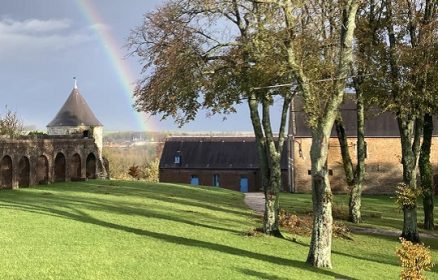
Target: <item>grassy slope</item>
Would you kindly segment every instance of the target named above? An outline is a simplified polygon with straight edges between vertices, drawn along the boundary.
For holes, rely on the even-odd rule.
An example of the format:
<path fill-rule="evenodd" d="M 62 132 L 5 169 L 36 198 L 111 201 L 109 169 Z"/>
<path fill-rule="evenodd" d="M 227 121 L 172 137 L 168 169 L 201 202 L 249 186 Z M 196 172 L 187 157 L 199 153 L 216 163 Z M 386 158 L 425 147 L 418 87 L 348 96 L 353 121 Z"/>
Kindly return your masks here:
<path fill-rule="evenodd" d="M 398 279 L 399 268 L 394 252 L 397 242 L 392 239 L 377 237 L 355 236 L 355 241 L 335 240 L 333 261 L 335 268 L 331 270 L 314 269 L 304 264 L 308 248 L 308 238 L 298 237 L 298 243 L 269 237 L 245 237 L 242 233 L 259 225 L 258 221 L 244 205 L 242 194 L 215 188 L 198 188 L 168 184 L 151 184 L 117 181 L 90 181 L 82 183 L 66 183 L 34 188 L 0 192 L 0 213 L 1 219 L 0 248 L 0 279 L 223 279 L 319 279 L 323 278 Z M 438 247 L 433 243 L 434 258 L 438 259 Z M 438 276 L 436 269 L 428 276 Z"/>
<path fill-rule="evenodd" d="M 363 223 L 355 226 L 379 228 L 383 228 L 391 230 L 401 230 L 403 225 L 403 212 L 396 206 L 395 197 L 383 195 L 362 195 L 362 207 Z M 310 194 L 292 194 L 286 193 L 281 195 L 281 207 L 288 209 L 292 212 L 300 214 L 308 213 L 312 211 L 312 203 Z M 334 210 L 334 215 L 336 215 L 343 219 L 347 219 L 348 215 L 348 195 L 342 194 L 335 194 L 333 206 Z M 421 226 L 423 222 L 424 213 L 423 212 L 422 201 L 418 200 L 417 205 L 418 205 L 417 212 L 418 222 Z M 438 208 L 435 206 L 435 225 L 438 225 Z M 420 232 L 426 232 L 428 231 L 422 230 L 420 227 Z M 438 201 L 435 201 L 434 205 L 437 206 Z M 434 233 L 438 233 L 435 229 Z"/>

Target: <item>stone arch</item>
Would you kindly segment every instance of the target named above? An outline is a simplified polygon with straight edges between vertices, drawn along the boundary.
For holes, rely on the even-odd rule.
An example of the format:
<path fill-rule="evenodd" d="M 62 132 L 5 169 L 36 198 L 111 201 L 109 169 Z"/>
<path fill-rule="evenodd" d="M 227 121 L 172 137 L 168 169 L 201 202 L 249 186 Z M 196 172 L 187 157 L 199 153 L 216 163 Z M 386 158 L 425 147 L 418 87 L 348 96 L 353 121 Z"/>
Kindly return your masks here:
<path fill-rule="evenodd" d="M 71 158 L 69 165 L 70 176 L 73 180 L 82 178 L 81 177 L 81 166 L 82 168 L 81 162 L 81 158 L 79 154 L 77 153 L 75 153 Z"/>
<path fill-rule="evenodd" d="M 48 184 L 49 180 L 49 163 L 47 157 L 44 155 L 40 155 L 37 160 L 36 171 L 36 182 L 39 184 Z"/>
<path fill-rule="evenodd" d="M 19 160 L 18 167 L 18 186 L 21 187 L 28 187 L 30 184 L 30 162 L 28 157 L 24 156 Z"/>
<path fill-rule="evenodd" d="M 86 177 L 89 179 L 95 179 L 96 177 L 96 156 L 92 153 L 91 153 L 87 156 L 86 163 Z"/>
<path fill-rule="evenodd" d="M 9 155 L 5 155 L 2 159 L 0 163 L 1 175 L 1 188 L 12 188 L 13 170 L 12 163 L 12 159 Z"/>
<path fill-rule="evenodd" d="M 59 152 L 56 156 L 55 158 L 54 165 L 54 178 L 55 182 L 64 182 L 66 179 L 66 161 L 65 157 L 63 153 Z"/>

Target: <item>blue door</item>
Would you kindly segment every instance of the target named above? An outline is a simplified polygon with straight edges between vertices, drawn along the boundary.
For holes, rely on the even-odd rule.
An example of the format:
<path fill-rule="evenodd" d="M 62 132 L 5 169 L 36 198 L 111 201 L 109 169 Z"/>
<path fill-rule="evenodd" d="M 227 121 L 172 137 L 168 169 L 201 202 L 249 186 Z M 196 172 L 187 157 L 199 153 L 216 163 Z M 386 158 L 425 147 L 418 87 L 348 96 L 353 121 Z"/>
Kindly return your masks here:
<path fill-rule="evenodd" d="M 197 176 L 193 175 L 192 174 L 191 181 L 191 185 L 199 185 L 199 178 Z"/>
<path fill-rule="evenodd" d="M 240 181 L 240 192 L 244 192 L 244 193 L 248 192 L 248 177 L 244 176 L 241 176 Z"/>

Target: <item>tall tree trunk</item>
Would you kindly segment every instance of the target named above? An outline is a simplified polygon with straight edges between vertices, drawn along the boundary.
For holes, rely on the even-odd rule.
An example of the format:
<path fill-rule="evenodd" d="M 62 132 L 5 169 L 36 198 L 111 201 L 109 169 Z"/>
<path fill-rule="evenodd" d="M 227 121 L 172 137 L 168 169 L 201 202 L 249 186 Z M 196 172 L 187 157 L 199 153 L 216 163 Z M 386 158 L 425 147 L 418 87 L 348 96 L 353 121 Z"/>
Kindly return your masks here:
<path fill-rule="evenodd" d="M 424 228 L 430 230 L 434 229 L 434 217 L 433 210 L 434 206 L 433 195 L 433 181 L 432 166 L 430 160 L 430 156 L 432 140 L 433 126 L 433 119 L 431 114 L 425 114 L 424 119 L 423 142 L 421 148 L 419 163 L 420 174 L 421 180 L 421 184 L 423 196 L 424 220 Z"/>
<path fill-rule="evenodd" d="M 269 109 L 270 105 L 269 97 L 266 92 L 264 96 L 258 96 L 253 92 L 249 94 L 248 101 L 252 123 L 256 138 L 258 155 L 260 160 L 262 177 L 262 183 L 265 199 L 265 208 L 263 220 L 263 230 L 265 234 L 278 237 L 282 237 L 279 227 L 279 195 L 281 188 L 281 155 L 283 150 L 285 138 L 284 134 L 287 120 L 287 114 L 289 106 L 291 100 L 291 96 L 284 96 L 283 108 L 281 116 L 279 135 L 277 139 L 274 139 L 271 125 Z M 259 113 L 259 99 L 262 103 L 263 117 L 261 120 Z"/>
<path fill-rule="evenodd" d="M 362 91 L 358 85 L 356 85 L 357 109 L 357 164 L 355 172 L 355 177 L 354 184 L 351 190 L 349 202 L 349 221 L 355 223 L 359 223 L 362 221 L 361 212 L 361 197 L 365 172 L 366 145 L 365 140 L 365 117 L 364 100 Z"/>
<path fill-rule="evenodd" d="M 348 76 L 353 58 L 353 36 L 355 28 L 355 20 L 360 0 L 347 0 L 344 5 L 342 22 L 340 47 L 338 58 L 337 72 L 334 78 L 333 92 L 329 100 L 326 104 L 325 110 L 321 116 L 308 116 L 318 123 L 312 127 L 311 163 L 312 179 L 312 190 L 313 212 L 314 216 L 311 243 L 307 259 L 307 263 L 317 267 L 331 267 L 332 214 L 332 194 L 327 172 L 327 162 L 328 142 L 334 122 L 336 117 L 336 113 L 342 101 Z M 293 44 L 295 36 L 294 31 L 294 3 L 290 0 L 280 2 L 285 16 L 286 29 L 288 33 L 288 40 L 285 41 L 288 55 L 288 64 L 292 74 L 295 78 L 298 85 L 298 89 L 303 95 L 305 103 L 310 106 L 310 101 L 313 97 L 311 88 L 305 75 L 302 67 L 297 63 Z"/>
<path fill-rule="evenodd" d="M 276 143 L 272 130 L 270 116 L 270 108 L 271 100 L 267 93 L 263 96 L 262 105 L 263 115 L 262 122 L 263 130 L 265 134 L 266 142 L 266 151 L 268 160 L 269 174 L 269 185 L 264 189 L 265 201 L 264 230 L 265 233 L 278 237 L 282 237 L 279 227 L 279 196 L 281 188 L 281 155 L 283 150 L 285 137 L 284 137 L 287 115 L 291 98 L 290 96 L 284 97 L 283 107 L 281 119 L 279 135 Z"/>
<path fill-rule="evenodd" d="M 327 267 L 331 268 L 331 254 L 332 232 L 332 225 L 333 221 L 332 214 L 332 193 L 328 176 L 327 163 L 328 141 L 330 134 L 324 133 L 321 129 L 312 133 L 311 157 L 312 179 L 312 191 L 313 213 L 313 227 L 309 253 L 307 259 L 307 263 L 317 267 Z"/>
<path fill-rule="evenodd" d="M 252 91 L 249 95 L 248 102 L 251 120 L 255 135 L 257 148 L 257 154 L 258 152 L 262 181 L 262 187 L 265 193 L 269 187 L 270 181 L 270 177 L 268 163 L 268 159 L 266 151 L 266 140 L 264 136 L 262 125 L 258 110 L 258 103 L 256 95 Z M 274 228 L 276 218 L 274 209 L 275 205 L 269 202 L 265 196 L 265 209 L 263 223 L 263 229 L 266 234 L 271 234 L 270 229 Z"/>
<path fill-rule="evenodd" d="M 269 105 L 268 96 L 262 96 L 262 109 L 263 113 L 262 124 L 263 130 L 265 134 L 266 144 L 266 150 L 269 174 L 269 184 L 264 190 L 265 200 L 264 231 L 267 234 L 280 237 L 281 233 L 279 227 L 279 221 L 278 217 L 279 209 L 279 194 L 281 186 L 281 176 L 280 157 L 277 152 L 270 123 Z"/>
<path fill-rule="evenodd" d="M 414 190 L 417 188 L 416 179 L 417 174 L 416 170 L 417 166 L 417 157 L 419 149 L 419 140 L 420 136 L 419 122 L 399 115 L 397 118 L 398 121 L 401 139 L 402 160 L 403 170 L 403 180 L 407 187 Z M 404 219 L 401 237 L 412 242 L 419 242 L 419 236 L 417 228 L 417 212 L 416 214 L 417 207 L 416 206 L 403 206 Z"/>

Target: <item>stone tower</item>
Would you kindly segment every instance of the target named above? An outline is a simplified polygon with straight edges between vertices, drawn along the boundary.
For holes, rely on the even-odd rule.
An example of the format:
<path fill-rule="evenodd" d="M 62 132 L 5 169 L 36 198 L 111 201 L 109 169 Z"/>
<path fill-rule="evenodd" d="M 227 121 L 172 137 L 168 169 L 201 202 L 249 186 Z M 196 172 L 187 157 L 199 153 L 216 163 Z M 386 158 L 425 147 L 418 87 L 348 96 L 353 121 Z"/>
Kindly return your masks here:
<path fill-rule="evenodd" d="M 103 126 L 94 114 L 80 93 L 77 87 L 76 80 L 75 81 L 74 87 L 66 101 L 55 117 L 47 126 L 48 135 L 72 135 L 81 136 L 85 138 L 94 138 L 96 145 L 101 153 L 103 144 L 102 142 Z"/>

